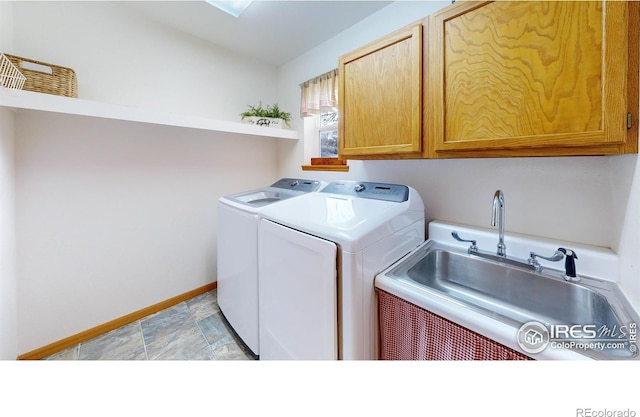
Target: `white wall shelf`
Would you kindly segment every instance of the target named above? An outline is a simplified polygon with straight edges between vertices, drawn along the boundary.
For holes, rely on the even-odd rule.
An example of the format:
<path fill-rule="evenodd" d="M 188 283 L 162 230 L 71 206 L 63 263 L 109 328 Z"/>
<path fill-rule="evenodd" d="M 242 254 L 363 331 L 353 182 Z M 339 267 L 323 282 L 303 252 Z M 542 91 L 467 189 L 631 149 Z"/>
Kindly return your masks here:
<path fill-rule="evenodd" d="M 43 111 L 99 118 L 119 120 L 213 131 L 282 139 L 298 140 L 298 132 L 293 130 L 271 128 L 194 116 L 176 114 L 155 110 L 117 105 L 86 100 L 20 90 L 14 90 L 0 87 L 0 106 L 8 108 Z"/>

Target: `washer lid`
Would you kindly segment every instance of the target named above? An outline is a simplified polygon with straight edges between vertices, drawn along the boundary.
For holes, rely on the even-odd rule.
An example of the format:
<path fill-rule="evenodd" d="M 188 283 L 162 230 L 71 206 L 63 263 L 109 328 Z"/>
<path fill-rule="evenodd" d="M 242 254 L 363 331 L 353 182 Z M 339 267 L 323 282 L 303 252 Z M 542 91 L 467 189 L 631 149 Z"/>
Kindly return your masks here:
<path fill-rule="evenodd" d="M 323 183 L 319 181 L 303 179 L 282 178 L 270 186 L 258 189 L 243 192 L 222 197 L 220 200 L 237 207 L 239 206 L 252 211 L 256 211 L 261 208 L 293 197 L 316 191 L 321 187 Z"/>
<path fill-rule="evenodd" d="M 287 199 L 296 195 L 301 195 L 301 192 L 293 191 L 282 191 L 266 188 L 265 189 L 257 190 L 236 195 L 228 196 L 226 198 L 236 202 L 255 207 L 261 207 L 280 201 Z"/>
<path fill-rule="evenodd" d="M 397 201 L 367 197 L 361 198 L 359 194 L 325 191 L 331 187 L 332 183 L 320 192 L 311 193 L 264 208 L 261 213 L 263 217 L 293 229 L 335 242 L 341 245 L 342 249 L 351 252 L 356 252 L 377 241 L 419 221 L 424 221 L 424 206 L 418 193 L 410 187 L 405 186 L 408 194 L 405 201 Z M 357 183 L 341 188 L 347 190 Z"/>

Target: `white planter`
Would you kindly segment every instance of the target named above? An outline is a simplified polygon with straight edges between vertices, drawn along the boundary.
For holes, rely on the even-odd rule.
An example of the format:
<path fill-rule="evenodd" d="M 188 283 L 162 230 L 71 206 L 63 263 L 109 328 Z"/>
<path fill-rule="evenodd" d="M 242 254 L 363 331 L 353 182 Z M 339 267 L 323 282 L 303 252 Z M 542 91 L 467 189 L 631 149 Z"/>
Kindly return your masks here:
<path fill-rule="evenodd" d="M 261 126 L 275 128 L 283 128 L 284 122 L 282 119 L 277 118 L 261 117 L 251 116 L 244 119 L 243 121 L 246 123 Z"/>

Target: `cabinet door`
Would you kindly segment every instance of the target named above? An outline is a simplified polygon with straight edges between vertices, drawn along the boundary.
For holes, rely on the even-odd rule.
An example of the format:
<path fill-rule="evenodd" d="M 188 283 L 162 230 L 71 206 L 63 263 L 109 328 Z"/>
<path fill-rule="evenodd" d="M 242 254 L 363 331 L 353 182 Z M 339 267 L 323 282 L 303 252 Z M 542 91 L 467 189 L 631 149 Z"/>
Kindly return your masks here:
<path fill-rule="evenodd" d="M 393 33 L 380 40 L 341 57 L 339 61 L 339 154 L 344 158 L 361 155 L 420 154 L 422 146 L 422 24 L 417 24 Z"/>
<path fill-rule="evenodd" d="M 432 42 L 429 58 L 430 121 L 428 133 L 433 145 L 432 157 L 607 154 L 637 152 L 637 122 L 628 130 L 628 112 L 637 121 L 638 101 L 637 81 L 638 7 L 632 2 L 517 2 L 468 2 L 456 4 L 431 17 L 429 38 Z"/>

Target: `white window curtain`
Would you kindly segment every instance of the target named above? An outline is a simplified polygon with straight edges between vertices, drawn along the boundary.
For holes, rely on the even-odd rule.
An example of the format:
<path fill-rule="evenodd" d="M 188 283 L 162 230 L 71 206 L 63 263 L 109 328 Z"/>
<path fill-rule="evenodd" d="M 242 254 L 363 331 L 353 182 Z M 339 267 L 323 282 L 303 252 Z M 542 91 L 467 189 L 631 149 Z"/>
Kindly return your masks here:
<path fill-rule="evenodd" d="M 301 90 L 301 117 L 305 117 L 330 111 L 334 111 L 338 104 L 338 70 L 335 69 L 326 73 L 300 84 Z"/>

